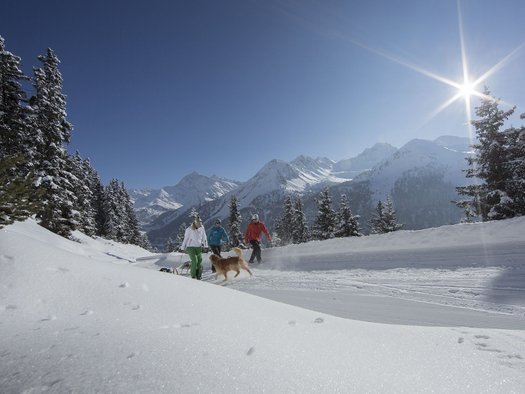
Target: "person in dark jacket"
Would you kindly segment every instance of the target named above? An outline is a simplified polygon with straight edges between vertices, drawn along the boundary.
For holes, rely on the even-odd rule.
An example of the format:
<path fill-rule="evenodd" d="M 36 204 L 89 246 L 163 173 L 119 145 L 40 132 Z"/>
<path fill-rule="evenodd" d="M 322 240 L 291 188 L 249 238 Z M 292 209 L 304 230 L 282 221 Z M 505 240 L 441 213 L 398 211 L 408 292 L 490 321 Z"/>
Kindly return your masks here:
<path fill-rule="evenodd" d="M 260 242 L 261 233 L 264 233 L 268 241 L 271 241 L 271 237 L 264 223 L 260 222 L 258 214 L 254 214 L 251 221 L 248 225 L 245 235 L 245 243 L 250 243 L 253 250 L 250 258 L 248 263 L 253 263 L 256 258 L 259 264 L 262 260 Z"/>
<path fill-rule="evenodd" d="M 217 255 L 221 257 L 221 248 L 224 243 L 230 243 L 228 235 L 226 231 L 222 226 L 221 220 L 217 219 L 214 226 L 210 229 L 207 235 L 208 239 L 208 244 L 212 252 Z M 212 272 L 215 272 L 215 268 L 212 264 Z"/>

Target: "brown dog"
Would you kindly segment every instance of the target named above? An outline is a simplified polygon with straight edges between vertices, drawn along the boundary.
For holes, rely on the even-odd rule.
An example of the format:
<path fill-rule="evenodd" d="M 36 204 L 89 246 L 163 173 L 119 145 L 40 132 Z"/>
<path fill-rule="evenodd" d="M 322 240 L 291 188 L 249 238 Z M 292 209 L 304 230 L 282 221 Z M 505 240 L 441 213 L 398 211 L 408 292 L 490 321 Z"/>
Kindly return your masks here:
<path fill-rule="evenodd" d="M 216 271 L 216 279 L 220 273 L 225 277 L 224 281 L 228 280 L 227 279 L 227 273 L 230 271 L 236 271 L 236 278 L 240 273 L 241 268 L 245 270 L 252 276 L 253 276 L 246 262 L 243 258 L 242 249 L 235 247 L 231 249 L 238 255 L 224 258 L 214 254 L 210 255 L 209 259 L 210 259 Z"/>

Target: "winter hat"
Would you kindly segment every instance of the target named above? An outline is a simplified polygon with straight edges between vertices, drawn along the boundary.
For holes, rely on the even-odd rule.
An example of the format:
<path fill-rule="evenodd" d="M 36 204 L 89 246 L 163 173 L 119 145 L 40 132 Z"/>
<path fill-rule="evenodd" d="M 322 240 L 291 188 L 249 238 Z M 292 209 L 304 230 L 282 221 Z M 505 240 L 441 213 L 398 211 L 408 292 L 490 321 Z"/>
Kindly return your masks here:
<path fill-rule="evenodd" d="M 258 214 L 253 214 L 252 216 L 252 220 L 257 220 L 258 222 L 259 218 Z"/>

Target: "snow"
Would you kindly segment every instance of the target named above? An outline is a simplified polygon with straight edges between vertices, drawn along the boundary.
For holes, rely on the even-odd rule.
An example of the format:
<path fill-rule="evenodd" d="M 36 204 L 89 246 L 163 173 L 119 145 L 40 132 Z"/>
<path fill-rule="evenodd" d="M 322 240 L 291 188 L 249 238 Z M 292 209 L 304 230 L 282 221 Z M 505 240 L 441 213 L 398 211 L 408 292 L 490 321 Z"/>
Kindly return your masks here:
<path fill-rule="evenodd" d="M 207 261 L 204 281 L 159 272 L 159 266 L 176 266 L 186 259 L 182 254 L 154 255 L 134 246 L 124 245 L 75 233 L 73 242 L 46 231 L 30 219 L 0 229 L 0 389 L 1 393 L 74 392 L 206 393 L 259 392 L 281 393 L 354 392 L 442 392 L 446 393 L 523 392 L 525 378 L 525 217 L 491 223 L 454 225 L 431 229 L 325 241 L 263 250 L 264 264 L 252 266 L 253 278 L 244 273 L 225 282 L 213 278 Z"/>

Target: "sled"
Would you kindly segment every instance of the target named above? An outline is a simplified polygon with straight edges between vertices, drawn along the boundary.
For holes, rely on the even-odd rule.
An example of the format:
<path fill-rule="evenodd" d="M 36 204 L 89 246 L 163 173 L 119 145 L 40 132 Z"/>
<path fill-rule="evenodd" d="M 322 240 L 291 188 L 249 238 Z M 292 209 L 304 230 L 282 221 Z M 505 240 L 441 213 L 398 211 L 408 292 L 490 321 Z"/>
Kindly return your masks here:
<path fill-rule="evenodd" d="M 192 262 L 189 261 L 182 263 L 179 266 L 171 268 L 167 267 L 160 267 L 159 271 L 167 273 L 172 273 L 177 275 L 181 275 L 188 274 L 190 271 L 191 267 L 191 263 Z"/>
<path fill-rule="evenodd" d="M 189 274 L 191 267 L 191 262 L 189 261 L 185 261 L 187 262 L 181 263 L 178 267 L 174 267 L 173 269 L 173 273 L 178 275 Z"/>

